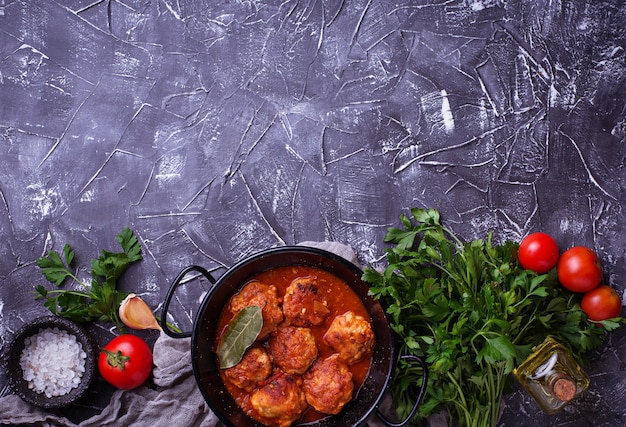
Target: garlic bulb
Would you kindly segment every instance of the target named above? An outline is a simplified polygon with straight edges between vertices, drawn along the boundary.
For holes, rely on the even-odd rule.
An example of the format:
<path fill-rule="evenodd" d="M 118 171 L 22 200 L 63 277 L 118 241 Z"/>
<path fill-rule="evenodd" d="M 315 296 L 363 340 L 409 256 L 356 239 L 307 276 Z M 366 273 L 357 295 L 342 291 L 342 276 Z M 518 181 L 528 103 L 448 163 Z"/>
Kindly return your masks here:
<path fill-rule="evenodd" d="M 133 293 L 131 293 L 122 301 L 119 307 L 119 315 L 122 322 L 127 326 L 133 329 L 141 330 L 146 329 L 155 329 L 162 330 L 156 319 L 151 309 L 140 297 Z"/>

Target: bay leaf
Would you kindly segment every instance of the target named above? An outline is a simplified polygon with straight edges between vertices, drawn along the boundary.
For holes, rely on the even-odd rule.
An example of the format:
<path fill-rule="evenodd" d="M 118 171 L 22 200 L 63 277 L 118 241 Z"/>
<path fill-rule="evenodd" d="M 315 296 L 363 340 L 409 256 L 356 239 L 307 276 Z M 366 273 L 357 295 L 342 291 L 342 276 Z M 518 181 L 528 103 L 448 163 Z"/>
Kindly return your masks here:
<path fill-rule="evenodd" d="M 263 322 L 261 307 L 254 305 L 244 308 L 236 314 L 230 322 L 221 338 L 217 349 L 217 353 L 221 369 L 226 369 L 234 366 L 240 362 L 246 350 L 254 343 L 262 328 Z"/>

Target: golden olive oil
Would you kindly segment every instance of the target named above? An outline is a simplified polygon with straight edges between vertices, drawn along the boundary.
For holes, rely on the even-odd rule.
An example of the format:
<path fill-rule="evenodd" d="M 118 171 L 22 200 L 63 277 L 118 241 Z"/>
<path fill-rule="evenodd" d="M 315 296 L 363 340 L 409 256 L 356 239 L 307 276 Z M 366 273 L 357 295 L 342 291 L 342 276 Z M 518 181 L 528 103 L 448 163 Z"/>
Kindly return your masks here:
<path fill-rule="evenodd" d="M 552 337 L 547 337 L 522 364 L 513 371 L 514 375 L 522 387 L 533 397 L 546 413 L 553 414 L 557 412 L 587 389 L 589 385 L 589 378 L 565 347 Z"/>

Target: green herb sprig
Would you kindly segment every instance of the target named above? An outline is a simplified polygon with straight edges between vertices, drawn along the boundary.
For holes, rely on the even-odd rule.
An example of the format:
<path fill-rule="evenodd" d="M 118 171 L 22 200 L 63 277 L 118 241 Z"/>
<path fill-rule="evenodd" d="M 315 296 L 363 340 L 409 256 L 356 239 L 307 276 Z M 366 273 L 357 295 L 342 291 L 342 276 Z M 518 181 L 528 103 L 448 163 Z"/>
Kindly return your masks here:
<path fill-rule="evenodd" d="M 550 334 L 567 346 L 578 360 L 583 362 L 586 352 L 599 346 L 606 332 L 616 329 L 623 318 L 600 322 L 603 328 L 588 320 L 578 303 L 577 296 L 558 285 L 555 269 L 543 276 L 521 268 L 517 260 L 518 243 L 508 242 L 494 247 L 490 233 L 486 241 L 480 239 L 465 243 L 441 224 L 438 210 L 412 208 L 412 219 L 403 214 L 400 218 L 402 228 L 389 228 L 384 241 L 395 246 L 386 249 L 387 266 L 382 273 L 371 267 L 365 269 L 363 279 L 371 285 L 370 294 L 385 303 L 392 327 L 401 339 L 400 354 L 413 354 L 425 358 L 429 367 L 429 379 L 426 396 L 417 417 L 424 418 L 445 408 L 461 427 L 496 426 L 502 395 L 511 380 L 510 372 L 520 363 Z M 414 390 L 421 380 L 421 369 L 399 359 L 392 389 L 394 404 L 399 415 L 405 417 L 413 406 Z"/>
<path fill-rule="evenodd" d="M 118 280 L 131 264 L 142 259 L 140 244 L 131 230 L 126 226 L 115 238 L 122 248 L 122 252 L 110 252 L 103 249 L 100 257 L 91 260 L 91 286 L 85 286 L 70 268 L 75 255 L 69 244 L 65 244 L 63 251 L 63 258 L 58 252 L 51 250 L 36 261 L 46 279 L 60 288 L 67 279 L 71 279 L 87 289 L 83 290 L 58 289 L 48 290 L 42 284 L 36 287 L 37 295 L 36 299 L 45 298 L 45 306 L 54 314 L 65 317 L 77 322 L 104 321 L 111 321 L 120 329 L 124 329 L 117 309 L 127 293 L 116 290 Z"/>

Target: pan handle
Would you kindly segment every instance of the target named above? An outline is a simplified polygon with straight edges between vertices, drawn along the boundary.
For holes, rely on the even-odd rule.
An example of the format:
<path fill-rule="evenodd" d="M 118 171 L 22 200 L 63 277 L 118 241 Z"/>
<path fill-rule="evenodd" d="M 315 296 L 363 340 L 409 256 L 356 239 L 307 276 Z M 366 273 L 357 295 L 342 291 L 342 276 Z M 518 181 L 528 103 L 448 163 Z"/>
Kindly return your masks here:
<path fill-rule="evenodd" d="M 422 384 L 419 391 L 418 396 L 415 402 L 413 407 L 407 417 L 403 421 L 397 422 L 392 422 L 387 419 L 380 411 L 376 411 L 376 414 L 381 421 L 386 425 L 390 427 L 400 427 L 404 426 L 410 422 L 414 416 L 424 396 L 427 385 L 428 377 L 428 371 L 427 366 L 424 360 L 420 357 L 412 355 L 404 355 L 399 358 L 405 360 L 416 361 L 421 365 L 422 369 Z"/>
<path fill-rule="evenodd" d="M 173 338 L 187 338 L 192 336 L 192 331 L 187 331 L 179 332 L 172 330 L 167 322 L 167 316 L 172 297 L 184 278 L 189 272 L 196 271 L 200 273 L 208 279 L 211 284 L 215 284 L 216 280 L 212 276 L 205 268 L 195 265 L 190 265 L 182 270 L 174 280 L 171 285 L 166 295 L 162 310 L 162 313 L 159 322 L 162 329 L 167 335 Z"/>

